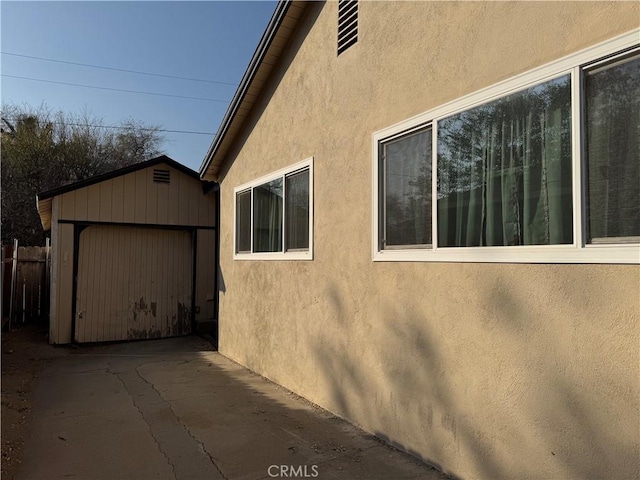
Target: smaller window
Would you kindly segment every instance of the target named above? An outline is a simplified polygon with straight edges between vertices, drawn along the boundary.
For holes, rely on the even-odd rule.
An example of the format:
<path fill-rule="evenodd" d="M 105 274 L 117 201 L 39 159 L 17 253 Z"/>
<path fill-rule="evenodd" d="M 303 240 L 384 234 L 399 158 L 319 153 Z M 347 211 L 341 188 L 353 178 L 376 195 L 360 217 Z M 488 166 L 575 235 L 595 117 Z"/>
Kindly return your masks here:
<path fill-rule="evenodd" d="M 339 0 L 338 5 L 338 31 L 337 52 L 339 56 L 342 53 L 357 42 L 358 38 L 358 0 Z"/>
<path fill-rule="evenodd" d="M 293 166 L 244 185 L 235 189 L 235 259 L 312 259 L 312 158 Z"/>

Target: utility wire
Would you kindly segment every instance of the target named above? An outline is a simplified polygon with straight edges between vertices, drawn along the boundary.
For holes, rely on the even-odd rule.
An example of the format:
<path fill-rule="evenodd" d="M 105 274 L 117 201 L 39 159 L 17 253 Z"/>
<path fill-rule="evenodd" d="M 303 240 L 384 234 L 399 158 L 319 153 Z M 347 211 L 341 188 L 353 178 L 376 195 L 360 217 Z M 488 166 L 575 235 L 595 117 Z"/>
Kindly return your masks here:
<path fill-rule="evenodd" d="M 59 122 L 43 121 L 44 124 L 60 125 L 65 126 L 92 127 L 99 128 L 127 130 L 133 127 L 120 126 L 112 125 L 106 125 L 88 124 L 65 122 Z M 170 133 L 190 134 L 201 135 L 215 135 L 211 132 L 203 132 L 179 130 L 163 129 L 158 128 L 142 127 L 133 126 L 134 130 L 151 131 Z M 9 119 L 14 122 L 18 119 L 14 118 Z"/>
<path fill-rule="evenodd" d="M 44 61 L 74 65 L 109 70 L 152 76 L 176 79 L 199 82 L 216 84 L 233 86 L 237 86 L 237 84 L 226 82 L 208 80 L 186 77 L 177 76 L 147 72 L 138 71 L 119 68 L 81 63 L 41 57 L 5 52 L 0 52 L 1 54 Z"/>
<path fill-rule="evenodd" d="M 215 134 L 211 132 L 202 132 L 192 131 L 178 130 L 154 128 L 140 127 L 134 126 L 133 129 L 136 130 L 149 131 L 153 131 L 169 133 L 191 134 L 198 135 L 206 135 L 211 136 Z M 110 129 L 118 129 L 127 130 L 133 127 L 129 127 L 110 125 L 103 125 L 70 123 L 54 122 L 46 122 L 51 123 L 58 125 L 66 125 L 84 127 L 92 127 Z"/>
<path fill-rule="evenodd" d="M 18 76 L 6 74 L 2 73 L 1 76 L 6 77 L 39 82 L 50 83 L 64 85 L 87 88 L 121 92 L 130 93 L 150 95 L 179 98 L 222 103 L 229 103 L 228 101 L 224 100 L 196 97 L 176 95 L 151 92 L 138 91 L 105 87 L 94 86 L 79 84 L 49 80 Z"/>

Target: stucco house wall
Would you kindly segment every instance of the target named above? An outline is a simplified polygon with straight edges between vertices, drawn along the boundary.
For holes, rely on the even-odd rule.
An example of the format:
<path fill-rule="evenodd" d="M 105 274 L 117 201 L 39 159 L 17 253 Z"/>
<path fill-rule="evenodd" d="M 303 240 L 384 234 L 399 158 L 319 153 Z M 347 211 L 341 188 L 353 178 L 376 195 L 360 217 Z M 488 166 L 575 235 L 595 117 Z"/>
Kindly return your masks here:
<path fill-rule="evenodd" d="M 639 313 L 640 271 L 638 265 L 372 262 L 372 133 L 475 91 L 637 28 L 640 10 L 638 3 L 548 2 L 359 2 L 359 42 L 340 56 L 336 55 L 337 2 L 311 4 L 250 120 L 231 151 L 226 169 L 221 176 L 220 352 L 238 362 L 452 474 L 466 478 L 637 478 L 640 448 Z M 314 248 L 312 261 L 234 261 L 234 187 L 311 157 L 314 163 Z"/>

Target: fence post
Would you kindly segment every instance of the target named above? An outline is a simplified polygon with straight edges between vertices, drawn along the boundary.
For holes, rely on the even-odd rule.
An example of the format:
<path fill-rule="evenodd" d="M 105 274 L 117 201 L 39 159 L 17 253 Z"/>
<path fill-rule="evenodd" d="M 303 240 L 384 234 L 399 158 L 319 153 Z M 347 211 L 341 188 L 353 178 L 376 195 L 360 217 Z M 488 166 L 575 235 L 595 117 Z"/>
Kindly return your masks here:
<path fill-rule="evenodd" d="M 14 239 L 14 243 L 12 255 L 12 266 L 11 285 L 10 306 L 9 321 L 8 325 L 9 331 L 11 328 L 11 324 L 14 313 L 15 292 L 17 285 L 17 271 L 18 249 L 18 239 Z"/>
<path fill-rule="evenodd" d="M 4 289 L 5 279 L 4 281 L 5 273 L 5 245 L 1 245 L 0 247 L 2 259 L 2 266 L 0 280 L 0 301 L 1 309 L 0 316 L 2 320 L 2 327 L 4 330 L 4 304 L 5 298 Z"/>
<path fill-rule="evenodd" d="M 23 326 L 26 322 L 26 281 L 23 277 L 22 301 L 22 320 Z"/>
<path fill-rule="evenodd" d="M 51 271 L 51 240 L 47 236 L 45 246 L 46 244 L 45 257 L 45 285 L 44 292 L 45 301 L 43 311 L 46 312 L 47 321 L 49 320 L 50 310 L 50 293 Z"/>

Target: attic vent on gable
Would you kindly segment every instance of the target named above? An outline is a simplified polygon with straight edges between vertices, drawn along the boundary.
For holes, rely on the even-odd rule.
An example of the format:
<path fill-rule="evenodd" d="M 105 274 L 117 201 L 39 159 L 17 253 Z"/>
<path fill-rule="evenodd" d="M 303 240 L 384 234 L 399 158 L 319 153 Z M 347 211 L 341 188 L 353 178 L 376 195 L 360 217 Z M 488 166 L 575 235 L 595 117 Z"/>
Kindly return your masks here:
<path fill-rule="evenodd" d="M 168 170 L 158 169 L 154 169 L 153 174 L 153 181 L 157 183 L 164 183 L 169 184 L 170 182 L 170 171 Z"/>
<path fill-rule="evenodd" d="M 338 56 L 357 42 L 358 36 L 358 0 L 338 0 L 338 33 L 337 50 Z"/>

